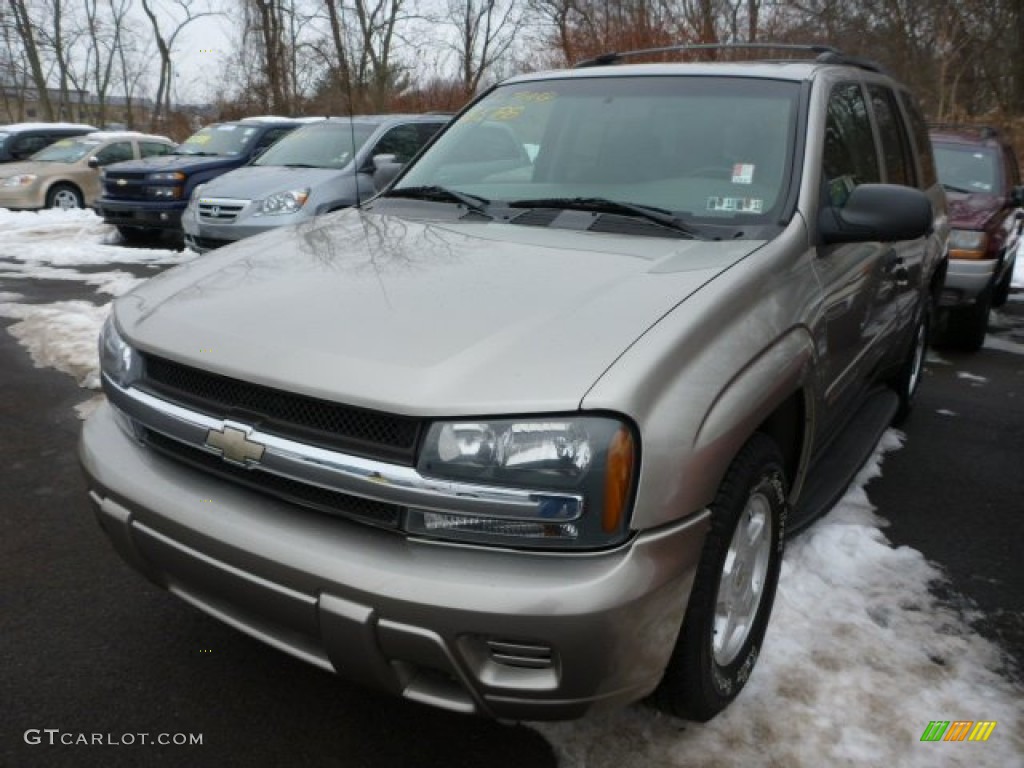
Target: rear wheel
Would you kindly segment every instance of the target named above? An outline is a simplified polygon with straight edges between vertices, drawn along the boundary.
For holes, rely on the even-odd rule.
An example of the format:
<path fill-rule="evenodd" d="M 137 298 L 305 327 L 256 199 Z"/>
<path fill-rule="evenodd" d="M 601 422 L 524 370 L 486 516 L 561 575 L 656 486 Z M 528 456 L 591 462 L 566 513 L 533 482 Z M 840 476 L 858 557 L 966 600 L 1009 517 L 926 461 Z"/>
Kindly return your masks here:
<path fill-rule="evenodd" d="M 740 693 L 756 663 L 772 608 L 781 564 L 787 503 L 783 460 L 775 442 L 763 434 L 755 434 L 734 459 L 711 505 L 711 527 L 706 540 L 680 635 L 666 672 L 654 696 L 656 705 L 672 714 L 701 722 L 712 719 Z"/>
<path fill-rule="evenodd" d="M 979 296 L 974 304 L 968 307 L 952 309 L 949 314 L 946 330 L 945 341 L 951 346 L 969 352 L 977 351 L 983 344 L 987 330 L 989 314 L 992 303 L 992 290 L 990 286 Z"/>
<path fill-rule="evenodd" d="M 56 184 L 48 191 L 46 203 L 48 208 L 56 208 L 66 210 L 74 209 L 83 207 L 83 199 L 80 191 L 71 185 L 65 184 Z"/>

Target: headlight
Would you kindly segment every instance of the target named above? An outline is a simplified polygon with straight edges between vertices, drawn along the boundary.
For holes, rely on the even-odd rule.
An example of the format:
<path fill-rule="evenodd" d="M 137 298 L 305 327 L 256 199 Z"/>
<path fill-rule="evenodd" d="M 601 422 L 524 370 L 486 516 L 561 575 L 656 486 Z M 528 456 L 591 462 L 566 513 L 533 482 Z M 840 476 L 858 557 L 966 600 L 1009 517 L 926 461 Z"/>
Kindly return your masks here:
<path fill-rule="evenodd" d="M 988 239 L 986 233 L 980 231 L 955 229 L 950 232 L 949 243 L 949 256 L 953 259 L 981 259 L 986 258 Z"/>
<path fill-rule="evenodd" d="M 12 187 L 27 186 L 33 183 L 37 180 L 38 176 L 34 174 L 21 174 L 19 175 L 11 176 L 4 179 L 1 185 L 4 187 Z"/>
<path fill-rule="evenodd" d="M 310 188 L 292 190 L 272 195 L 263 200 L 258 209 L 259 214 L 269 215 L 293 213 L 301 208 L 309 198 Z"/>
<path fill-rule="evenodd" d="M 148 175 L 146 179 L 156 181 L 183 181 L 187 178 L 186 174 L 179 172 L 156 172 Z"/>
<path fill-rule="evenodd" d="M 127 387 L 138 378 L 141 372 L 141 360 L 139 356 L 121 337 L 117 330 L 112 311 L 102 328 L 99 340 L 99 349 L 100 365 L 102 373 L 120 387 Z"/>
<path fill-rule="evenodd" d="M 146 195 L 158 199 L 181 199 L 183 190 L 180 186 L 163 186 L 159 187 L 146 187 Z"/>
<path fill-rule="evenodd" d="M 603 417 L 554 418 L 539 420 L 496 420 L 434 423 L 428 431 L 416 469 L 423 475 L 487 487 L 510 487 L 528 492 L 536 502 L 536 514 L 528 518 L 488 517 L 410 509 L 407 518 L 407 531 L 427 536 L 517 546 L 556 548 L 599 548 L 620 544 L 628 535 L 629 514 L 639 453 L 631 428 L 619 420 Z M 582 506 L 571 501 L 582 497 Z"/>

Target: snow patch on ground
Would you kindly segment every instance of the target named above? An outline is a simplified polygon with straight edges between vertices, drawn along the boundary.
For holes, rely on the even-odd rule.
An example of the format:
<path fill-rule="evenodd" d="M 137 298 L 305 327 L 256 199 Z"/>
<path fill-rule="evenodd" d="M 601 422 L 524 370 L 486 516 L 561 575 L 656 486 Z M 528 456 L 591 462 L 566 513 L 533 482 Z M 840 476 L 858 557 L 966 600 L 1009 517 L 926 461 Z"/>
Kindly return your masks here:
<path fill-rule="evenodd" d="M 930 364 L 951 365 L 950 361 L 943 357 L 933 349 L 929 348 L 929 349 L 926 355 L 926 363 Z"/>
<path fill-rule="evenodd" d="M 79 419 L 85 421 L 106 399 L 105 395 L 99 394 L 91 398 L 76 405 L 74 409 Z"/>
<path fill-rule="evenodd" d="M 128 248 L 118 245 L 119 237 L 113 227 L 107 224 L 91 210 L 17 212 L 0 209 L 0 230 L 4 233 L 0 248 L 0 255 L 13 260 L 58 266 L 75 266 L 105 264 L 113 262 L 147 264 L 151 263 L 168 264 L 185 262 L 195 258 L 196 254 L 190 251 L 179 252 L 167 249 L 146 249 Z"/>
<path fill-rule="evenodd" d="M 109 312 L 110 304 L 98 307 L 87 301 L 66 301 L 47 305 L 25 305 L 7 302 L 0 303 L 0 316 L 19 320 L 7 329 L 29 352 L 36 367 L 51 367 L 75 377 L 81 387 L 92 389 L 100 389 L 97 343 L 99 332 Z"/>
<path fill-rule="evenodd" d="M 967 372 L 963 371 L 956 372 L 957 378 L 975 383 L 988 383 L 989 380 L 985 377 Z"/>
<path fill-rule="evenodd" d="M 988 349 L 1001 351 L 1024 355 L 1024 344 L 1019 343 L 1006 338 L 990 334 L 986 336 L 983 347 Z"/>
<path fill-rule="evenodd" d="M 945 416 L 954 417 L 958 415 L 957 413 L 951 410 L 945 409 L 940 409 L 936 410 L 937 414 Z"/>
<path fill-rule="evenodd" d="M 1024 238 L 1021 238 L 1018 245 L 1013 277 L 1011 283 L 1012 287 L 1024 289 Z"/>
<path fill-rule="evenodd" d="M 35 263 L 0 263 L 0 279 L 39 279 L 81 282 L 97 286 L 97 290 L 114 296 L 119 296 L 127 292 L 146 279 L 138 278 L 126 272 L 120 271 L 81 273 L 73 269 L 55 268 Z"/>
<path fill-rule="evenodd" d="M 24 299 L 23 295 L 11 292 L 4 292 L 0 291 L 0 303 L 11 302 L 19 301 Z"/>
<path fill-rule="evenodd" d="M 890 430 L 839 504 L 828 515 L 788 544 L 774 612 L 759 662 L 745 690 L 727 711 L 708 724 L 683 723 L 640 705 L 570 723 L 532 723 L 553 745 L 562 768 L 781 766 L 788 768 L 817 768 L 821 766 L 880 765 L 932 768 L 937 765 L 963 765 L 975 768 L 1021 766 L 1024 753 L 1023 692 L 998 674 L 1002 661 L 998 647 L 973 633 L 962 618 L 931 595 L 928 585 L 945 580 L 939 569 L 910 547 L 894 547 L 879 529 L 886 524 L 869 502 L 864 485 L 879 475 L 883 454 L 902 445 L 903 433 Z M 984 744 L 922 743 L 920 739 L 930 720 L 997 720 L 992 737 Z"/>

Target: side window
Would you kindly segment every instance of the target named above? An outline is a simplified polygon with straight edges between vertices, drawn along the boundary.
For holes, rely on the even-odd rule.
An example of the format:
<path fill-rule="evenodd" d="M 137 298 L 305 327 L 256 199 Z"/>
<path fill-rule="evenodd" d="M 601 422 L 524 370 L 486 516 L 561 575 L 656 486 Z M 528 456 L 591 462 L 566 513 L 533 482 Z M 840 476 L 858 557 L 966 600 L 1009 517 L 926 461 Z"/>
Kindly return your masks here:
<path fill-rule="evenodd" d="M 293 130 L 291 127 L 282 127 L 269 130 L 260 138 L 255 147 L 254 151 L 258 153 L 264 151 L 285 135 Z"/>
<path fill-rule="evenodd" d="M 834 87 L 829 99 L 823 160 L 823 168 L 829 201 L 832 206 L 843 207 L 852 189 L 863 183 L 876 183 L 881 181 L 878 165 L 876 148 L 865 99 L 858 83 L 843 83 Z"/>
<path fill-rule="evenodd" d="M 937 183 L 937 178 L 932 147 L 926 123 L 913 97 L 907 91 L 900 91 L 899 95 L 905 112 L 908 117 L 914 141 L 917 158 L 921 176 L 920 181 L 921 188 L 926 189 Z"/>
<path fill-rule="evenodd" d="M 370 155 L 387 154 L 392 154 L 396 156 L 396 161 L 400 163 L 407 163 L 422 145 L 416 126 L 411 124 L 405 124 L 391 129 L 380 139 Z"/>
<path fill-rule="evenodd" d="M 161 143 L 144 141 L 139 143 L 140 153 L 141 157 L 161 156 L 170 153 L 173 148 L 171 145 Z"/>
<path fill-rule="evenodd" d="M 114 163 L 134 159 L 130 142 L 118 142 L 109 145 L 96 153 L 99 166 L 105 166 Z"/>
<path fill-rule="evenodd" d="M 20 137 L 16 139 L 10 150 L 11 155 L 18 159 L 23 159 L 28 157 L 40 150 L 48 146 L 56 137 L 52 139 L 42 136 L 34 135 Z"/>
<path fill-rule="evenodd" d="M 916 182 L 912 164 L 906 130 L 903 124 L 891 89 L 872 83 L 868 88 L 880 136 L 885 164 L 887 183 L 909 186 L 915 186 Z"/>
<path fill-rule="evenodd" d="M 419 123 L 415 125 L 418 135 L 419 149 L 434 137 L 433 136 L 443 128 L 444 123 Z"/>

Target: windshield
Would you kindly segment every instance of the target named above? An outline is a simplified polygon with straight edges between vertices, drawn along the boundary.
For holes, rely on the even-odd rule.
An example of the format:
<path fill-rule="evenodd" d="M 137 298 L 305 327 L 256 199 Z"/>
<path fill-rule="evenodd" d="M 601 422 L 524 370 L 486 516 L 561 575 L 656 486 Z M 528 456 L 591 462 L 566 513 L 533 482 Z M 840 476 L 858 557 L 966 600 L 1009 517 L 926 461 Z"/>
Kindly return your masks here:
<path fill-rule="evenodd" d="M 942 184 L 955 191 L 994 194 L 998 186 L 998 167 L 999 159 L 992 149 L 967 146 L 944 145 L 935 143 L 933 147 L 938 176 Z"/>
<path fill-rule="evenodd" d="M 184 155 L 237 155 L 244 151 L 247 146 L 253 139 L 257 131 L 257 127 L 228 123 L 223 124 L 207 126 L 188 138 L 171 154 Z"/>
<path fill-rule="evenodd" d="M 306 126 L 287 135 L 268 149 L 254 164 L 261 166 L 298 166 L 337 169 L 343 168 L 376 129 L 376 125 L 361 123 L 350 124 L 348 120 L 332 120 Z M 353 133 L 356 142 L 353 146 Z"/>
<path fill-rule="evenodd" d="M 101 143 L 97 140 L 83 139 L 62 139 L 34 154 L 30 159 L 34 161 L 72 163 L 77 161 L 86 156 L 94 153 Z"/>
<path fill-rule="evenodd" d="M 616 76 L 530 82 L 499 87 L 461 117 L 404 176 L 395 190 L 437 186 L 493 201 L 517 202 L 586 199 L 600 199 L 658 208 L 680 216 L 725 224 L 764 222 L 781 207 L 792 156 L 799 89 L 796 83 L 725 77 Z"/>

